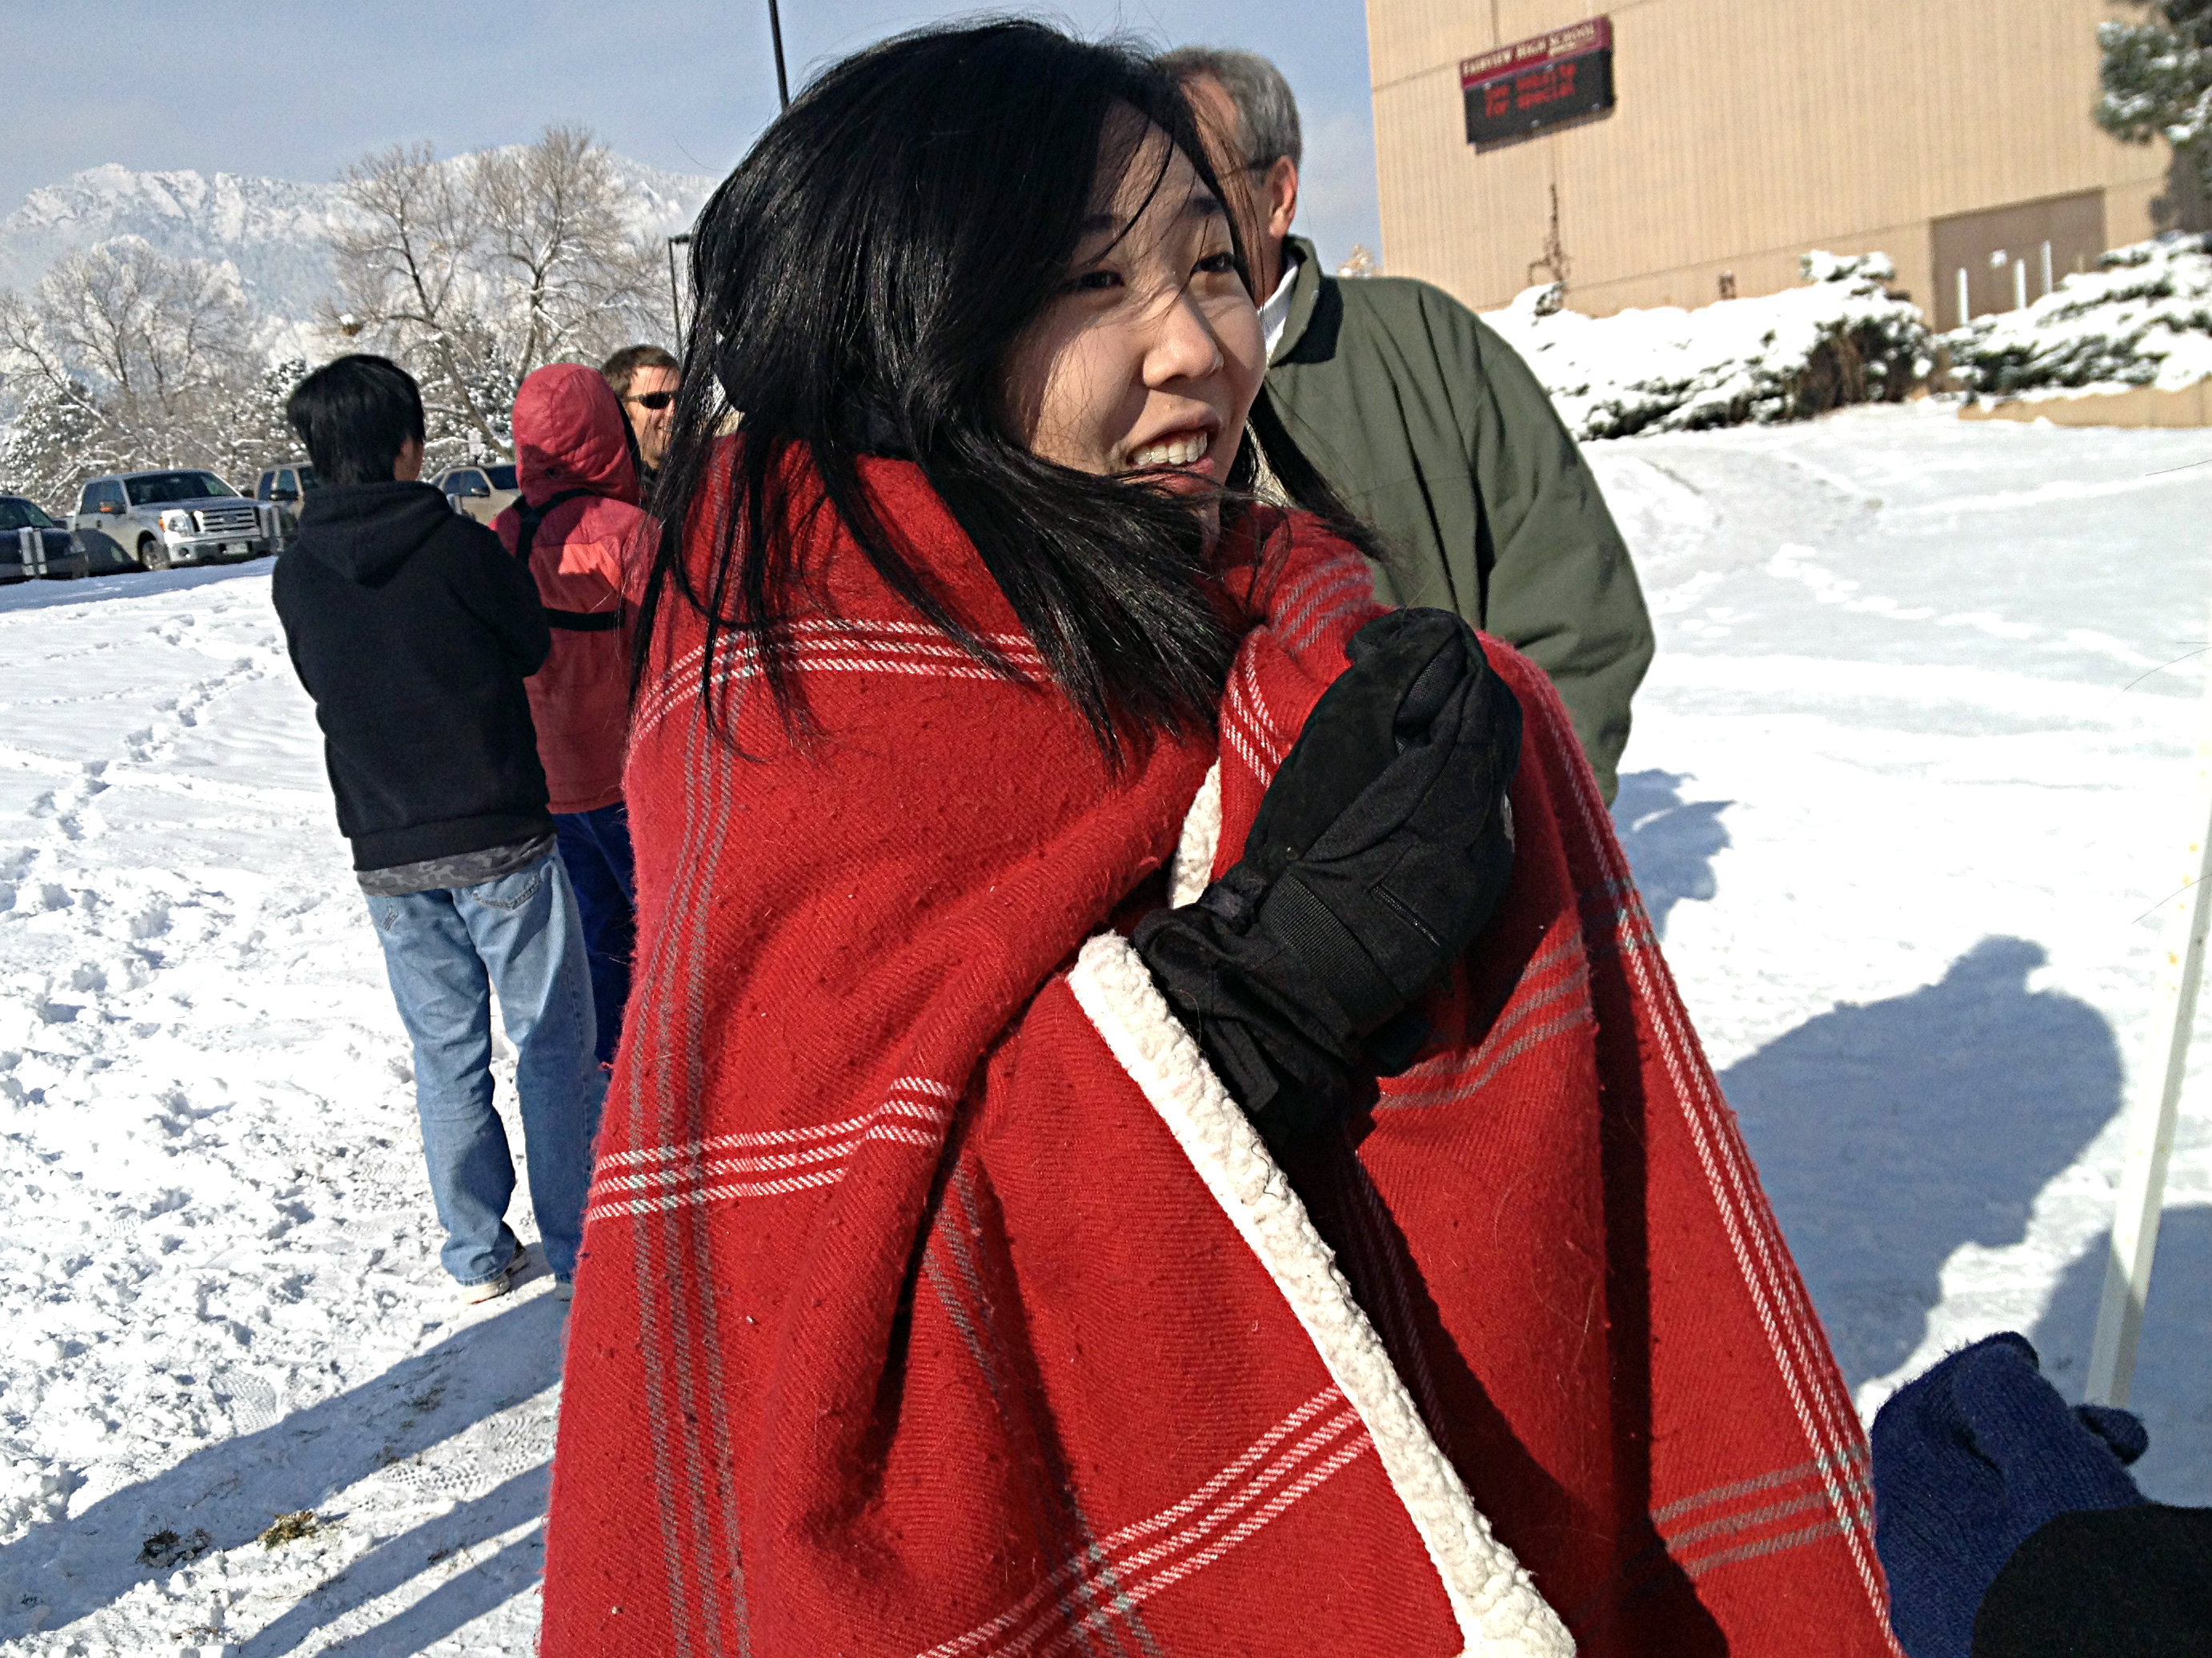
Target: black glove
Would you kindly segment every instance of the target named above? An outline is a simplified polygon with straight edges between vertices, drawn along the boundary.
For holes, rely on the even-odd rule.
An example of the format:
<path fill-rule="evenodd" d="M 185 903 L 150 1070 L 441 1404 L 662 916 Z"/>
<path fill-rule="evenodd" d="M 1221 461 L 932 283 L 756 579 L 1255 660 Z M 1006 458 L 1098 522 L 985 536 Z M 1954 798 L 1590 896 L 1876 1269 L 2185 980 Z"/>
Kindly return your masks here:
<path fill-rule="evenodd" d="M 1408 1005 L 1443 979 L 1496 909 L 1510 873 L 1513 847 L 1507 789 L 1518 766 L 1522 720 L 1518 702 L 1487 664 L 1472 629 L 1449 611 L 1398 610 L 1368 624 L 1346 646 L 1351 665 L 1320 699 L 1263 799 L 1239 862 L 1194 904 L 1148 915 L 1133 937 L 1152 975 L 1242 1106 L 1270 1139 L 1279 1144 L 1312 1131 L 1343 1108 L 1355 1073 L 1394 1074 L 1408 1064 L 1426 1032 Z"/>

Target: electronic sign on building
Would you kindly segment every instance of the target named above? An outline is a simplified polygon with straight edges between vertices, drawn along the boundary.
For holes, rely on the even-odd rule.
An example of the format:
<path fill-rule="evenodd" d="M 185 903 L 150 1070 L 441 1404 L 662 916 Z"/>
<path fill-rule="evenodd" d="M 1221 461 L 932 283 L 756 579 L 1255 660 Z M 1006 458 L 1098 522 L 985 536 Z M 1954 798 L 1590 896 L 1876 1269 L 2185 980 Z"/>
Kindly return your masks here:
<path fill-rule="evenodd" d="M 1478 145 L 1516 137 L 1564 121 L 1611 108 L 1614 103 L 1610 19 L 1599 17 L 1462 60 L 1460 66 L 1468 142 Z"/>

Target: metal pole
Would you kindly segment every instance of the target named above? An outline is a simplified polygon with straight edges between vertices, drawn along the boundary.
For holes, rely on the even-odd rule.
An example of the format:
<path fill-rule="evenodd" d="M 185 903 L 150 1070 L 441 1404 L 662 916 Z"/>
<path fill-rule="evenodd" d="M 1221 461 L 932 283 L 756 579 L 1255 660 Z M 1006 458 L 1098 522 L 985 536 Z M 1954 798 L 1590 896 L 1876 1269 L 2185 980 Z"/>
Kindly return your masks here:
<path fill-rule="evenodd" d="M 778 0 L 768 0 L 768 4 L 781 108 L 787 109 L 790 101 Z"/>
<path fill-rule="evenodd" d="M 2090 1402 L 2124 1406 L 2128 1398 L 2155 1253 L 2171 1150 L 2202 986 L 2208 935 L 2212 933 L 2212 675 L 2207 675 L 2204 724 L 2198 747 L 2198 831 L 2189 849 L 2192 881 L 2165 906 L 2168 913 L 2142 1073 L 2130 1105 L 2122 1171 L 2085 1393 Z"/>
<path fill-rule="evenodd" d="M 675 249 L 680 244 L 688 245 L 693 238 L 687 233 L 667 237 L 667 250 L 672 308 L 672 319 L 676 337 L 680 341 L 684 331 L 681 313 Z"/>

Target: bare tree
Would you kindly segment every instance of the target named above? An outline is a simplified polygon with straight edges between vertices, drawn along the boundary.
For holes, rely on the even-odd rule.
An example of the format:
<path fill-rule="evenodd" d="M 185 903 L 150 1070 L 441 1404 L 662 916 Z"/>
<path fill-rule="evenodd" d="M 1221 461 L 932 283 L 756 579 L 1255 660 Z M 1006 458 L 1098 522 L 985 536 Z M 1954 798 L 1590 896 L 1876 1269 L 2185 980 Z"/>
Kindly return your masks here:
<path fill-rule="evenodd" d="M 585 128 L 555 125 L 532 144 L 441 161 L 428 145 L 389 149 L 356 163 L 344 176 L 349 219 L 332 236 L 339 290 L 324 320 L 390 349 L 422 380 L 434 449 L 460 435 L 502 451 L 509 446 L 505 417 L 520 379 L 550 361 L 596 358 L 631 336 L 659 297 L 654 251 L 628 231 L 622 185 L 607 153 Z"/>
<path fill-rule="evenodd" d="M 627 334 L 630 316 L 652 306 L 658 295 L 651 252 L 629 232 L 621 212 L 623 192 L 607 152 L 584 127 L 555 125 L 529 147 L 488 152 L 477 157 L 472 180 L 494 271 L 507 278 L 506 309 L 520 334 L 512 350 L 520 373 L 574 354 L 602 355 L 612 346 L 609 331 Z"/>
<path fill-rule="evenodd" d="M 36 414 L 36 431 L 68 434 L 80 452 L 76 457 L 48 456 L 37 468 L 43 477 L 68 465 L 216 465 L 223 452 L 224 416 L 237 386 L 252 378 L 252 315 L 228 270 L 199 261 L 171 258 L 139 238 L 125 236 L 64 255 L 27 296 L 0 293 L 0 367 L 21 414 Z"/>
<path fill-rule="evenodd" d="M 421 374 L 430 412 L 471 428 L 495 450 L 505 446 L 503 438 L 471 391 L 483 381 L 489 331 L 482 313 L 483 231 L 466 172 L 437 159 L 431 146 L 424 143 L 380 151 L 347 167 L 342 190 L 349 214 L 331 234 L 339 296 L 324 319 L 350 336 L 362 333 L 433 373 Z"/>

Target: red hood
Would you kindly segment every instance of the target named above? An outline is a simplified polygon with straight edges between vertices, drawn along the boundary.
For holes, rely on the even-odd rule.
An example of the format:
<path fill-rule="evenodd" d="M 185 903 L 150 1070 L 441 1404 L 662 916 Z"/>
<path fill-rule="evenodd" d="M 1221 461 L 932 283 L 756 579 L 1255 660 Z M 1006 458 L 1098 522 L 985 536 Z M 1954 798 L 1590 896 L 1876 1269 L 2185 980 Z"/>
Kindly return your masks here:
<path fill-rule="evenodd" d="M 620 403 L 600 374 L 583 365 L 563 363 L 544 367 L 526 378 L 516 398 L 512 422 L 522 494 L 535 507 L 560 491 L 580 489 L 634 504 L 641 498 Z"/>

